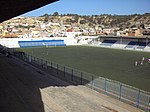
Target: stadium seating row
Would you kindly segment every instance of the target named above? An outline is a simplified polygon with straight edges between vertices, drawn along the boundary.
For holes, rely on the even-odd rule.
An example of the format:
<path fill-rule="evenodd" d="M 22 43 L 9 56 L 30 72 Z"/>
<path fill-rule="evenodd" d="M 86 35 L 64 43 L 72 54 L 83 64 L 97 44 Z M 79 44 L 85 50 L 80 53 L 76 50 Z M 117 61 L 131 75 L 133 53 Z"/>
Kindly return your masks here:
<path fill-rule="evenodd" d="M 64 40 L 33 40 L 29 41 L 18 41 L 18 43 L 20 47 L 21 48 L 32 47 L 36 47 L 49 46 L 66 46 L 66 43 L 65 45 Z"/>
<path fill-rule="evenodd" d="M 105 40 L 99 45 L 104 46 L 111 46 L 118 41 L 116 40 Z"/>
<path fill-rule="evenodd" d="M 128 42 L 124 47 L 124 48 L 131 49 L 143 49 L 150 44 L 150 42 L 146 42 L 148 43 L 144 42 L 132 41 Z M 118 44 L 119 42 L 116 41 L 118 40 L 105 40 L 101 42 L 100 45 L 101 46 L 106 47 L 110 47 L 114 45 L 114 44 Z"/>

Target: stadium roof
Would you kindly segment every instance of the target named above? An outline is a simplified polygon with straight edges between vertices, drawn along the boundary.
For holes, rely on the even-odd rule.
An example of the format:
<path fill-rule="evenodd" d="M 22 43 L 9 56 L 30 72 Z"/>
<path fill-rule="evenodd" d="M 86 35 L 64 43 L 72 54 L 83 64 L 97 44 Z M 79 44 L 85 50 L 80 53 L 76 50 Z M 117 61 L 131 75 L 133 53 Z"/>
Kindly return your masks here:
<path fill-rule="evenodd" d="M 51 3 L 59 0 L 0 0 L 0 5 L 1 3 L 0 10 L 0 23 L 13 17 L 15 17 L 22 14 L 38 8 Z"/>

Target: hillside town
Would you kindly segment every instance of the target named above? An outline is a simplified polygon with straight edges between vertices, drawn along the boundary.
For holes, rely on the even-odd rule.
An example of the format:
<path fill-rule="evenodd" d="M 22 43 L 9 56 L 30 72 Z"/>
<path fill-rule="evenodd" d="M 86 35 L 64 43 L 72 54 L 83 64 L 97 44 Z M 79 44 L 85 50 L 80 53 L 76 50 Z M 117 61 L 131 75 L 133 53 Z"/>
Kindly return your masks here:
<path fill-rule="evenodd" d="M 150 14 L 148 13 L 141 15 L 140 14 L 130 15 L 118 16 L 120 15 L 108 15 L 106 14 L 102 15 L 82 16 L 74 14 L 59 15 L 59 12 L 55 12 L 51 15 L 45 14 L 45 15 L 38 17 L 23 17 L 21 16 L 15 17 L 2 23 L 0 23 L 0 37 L 3 38 L 15 38 L 13 37 L 22 38 L 30 38 L 51 37 L 68 37 L 87 36 L 97 36 L 101 35 L 116 36 L 125 36 L 146 37 L 150 35 Z"/>

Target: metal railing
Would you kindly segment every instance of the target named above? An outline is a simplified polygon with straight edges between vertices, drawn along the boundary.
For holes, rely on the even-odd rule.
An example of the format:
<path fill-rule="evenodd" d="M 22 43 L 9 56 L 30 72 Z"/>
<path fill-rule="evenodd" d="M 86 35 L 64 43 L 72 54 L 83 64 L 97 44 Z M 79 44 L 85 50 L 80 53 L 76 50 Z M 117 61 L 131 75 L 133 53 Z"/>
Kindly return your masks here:
<path fill-rule="evenodd" d="M 13 51 L 13 55 L 33 65 L 45 70 L 51 74 L 52 75 L 56 77 L 71 83 L 77 85 L 84 85 L 99 92 L 106 94 L 124 102 L 125 102 L 144 110 L 145 111 L 150 112 L 150 92 L 147 92 L 139 89 L 122 83 L 112 80 L 105 78 L 100 77 L 92 74 L 81 71 L 55 63 L 46 61 L 47 60 L 40 59 L 24 53 L 25 52 L 17 52 Z"/>

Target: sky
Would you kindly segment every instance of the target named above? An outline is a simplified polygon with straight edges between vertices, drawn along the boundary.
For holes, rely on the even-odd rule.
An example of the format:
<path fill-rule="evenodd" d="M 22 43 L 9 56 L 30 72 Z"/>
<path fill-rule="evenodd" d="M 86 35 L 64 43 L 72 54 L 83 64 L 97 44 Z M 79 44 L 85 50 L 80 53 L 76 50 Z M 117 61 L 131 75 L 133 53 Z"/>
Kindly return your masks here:
<path fill-rule="evenodd" d="M 59 0 L 59 1 L 52 3 L 40 8 L 29 12 L 22 15 L 23 16 L 39 16 L 43 15 L 47 13 L 48 14 L 54 14 L 52 13 L 57 12 L 60 14 L 70 14 L 87 15 L 98 15 L 103 14 L 122 15 L 139 14 L 150 13 L 150 0 Z"/>

